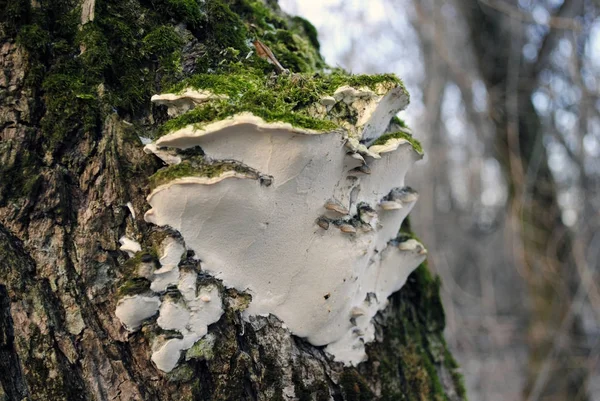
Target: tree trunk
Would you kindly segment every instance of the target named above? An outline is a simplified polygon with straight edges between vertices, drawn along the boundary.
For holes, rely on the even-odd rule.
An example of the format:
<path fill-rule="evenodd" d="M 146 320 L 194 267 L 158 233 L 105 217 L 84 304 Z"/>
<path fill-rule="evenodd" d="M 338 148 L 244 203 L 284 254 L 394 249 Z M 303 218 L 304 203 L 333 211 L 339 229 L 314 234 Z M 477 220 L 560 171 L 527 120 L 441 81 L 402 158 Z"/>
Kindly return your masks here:
<path fill-rule="evenodd" d="M 579 281 L 572 253 L 573 242 L 569 230 L 563 223 L 557 195 L 557 187 L 550 169 L 544 139 L 544 129 L 532 102 L 532 97 L 539 75 L 547 66 L 550 54 L 561 31 L 553 27 L 544 37 L 543 44 L 534 62 L 525 62 L 521 57 L 526 25 L 500 11 L 488 6 L 476 7 L 468 2 L 461 2 L 470 30 L 473 45 L 479 64 L 479 70 L 489 91 L 490 108 L 496 127 L 496 142 L 497 156 L 503 165 L 510 189 L 510 224 L 515 232 L 513 248 L 523 267 L 523 275 L 528 287 L 529 328 L 528 333 L 529 361 L 524 396 L 527 400 L 586 400 L 586 366 L 580 362 L 581 355 L 587 355 L 578 320 L 580 291 L 575 284 Z M 566 2 L 557 10 L 557 15 L 564 18 L 574 18 L 583 14 L 583 3 L 576 0 Z M 573 348 L 580 350 L 580 354 L 572 352 Z M 511 2 L 516 10 L 517 2 Z"/>
<path fill-rule="evenodd" d="M 0 161 L 0 400 L 270 400 L 287 399 L 310 400 L 455 400 L 466 399 L 459 370 L 443 339 L 444 315 L 439 296 L 439 283 L 422 264 L 409 278 L 403 289 L 392 296 L 388 307 L 375 318 L 377 341 L 367 345 L 368 360 L 352 368 L 331 360 L 323 349 L 291 334 L 276 317 L 260 318 L 253 324 L 244 321 L 236 302 L 245 297 L 233 289 L 225 289 L 225 310 L 219 321 L 209 326 L 206 340 L 167 374 L 151 363 L 152 341 L 158 334 L 150 323 L 137 332 L 128 332 L 115 315 L 118 293 L 132 268 L 126 253 L 119 249 L 119 240 L 125 233 L 136 232 L 144 249 L 155 249 L 168 230 L 146 223 L 141 212 L 148 210 L 149 179 L 162 165 L 156 157 L 144 153 L 139 137 L 148 137 L 167 119 L 165 107 L 151 107 L 149 97 L 195 73 L 217 71 L 224 62 L 244 63 L 251 39 L 258 37 L 272 48 L 282 65 L 296 73 L 310 74 L 324 67 L 313 27 L 305 20 L 284 16 L 273 1 L 227 0 L 103 0 L 0 0 L 1 127 Z M 199 263 L 189 257 L 185 262 L 200 270 Z M 301 38 L 287 41 L 290 32 Z M 265 75 L 274 69 L 265 63 Z"/>

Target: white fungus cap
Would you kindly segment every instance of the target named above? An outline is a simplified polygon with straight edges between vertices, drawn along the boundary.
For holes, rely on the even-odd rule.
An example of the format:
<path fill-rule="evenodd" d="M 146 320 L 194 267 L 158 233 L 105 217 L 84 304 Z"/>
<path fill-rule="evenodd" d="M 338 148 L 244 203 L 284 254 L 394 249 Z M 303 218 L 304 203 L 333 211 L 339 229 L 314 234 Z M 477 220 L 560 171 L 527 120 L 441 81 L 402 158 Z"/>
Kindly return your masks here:
<path fill-rule="evenodd" d="M 137 252 L 141 251 L 141 245 L 136 241 L 129 238 L 125 236 L 124 236 L 119 239 L 119 241 L 121 245 L 119 249 L 123 251 L 127 252 L 130 257 L 134 256 Z"/>
<path fill-rule="evenodd" d="M 120 299 L 117 304 L 115 313 L 127 330 L 132 332 L 137 330 L 140 328 L 143 321 L 153 316 L 157 313 L 161 303 L 160 299 L 156 296 L 138 295 L 134 295 L 130 296 L 126 296 Z"/>

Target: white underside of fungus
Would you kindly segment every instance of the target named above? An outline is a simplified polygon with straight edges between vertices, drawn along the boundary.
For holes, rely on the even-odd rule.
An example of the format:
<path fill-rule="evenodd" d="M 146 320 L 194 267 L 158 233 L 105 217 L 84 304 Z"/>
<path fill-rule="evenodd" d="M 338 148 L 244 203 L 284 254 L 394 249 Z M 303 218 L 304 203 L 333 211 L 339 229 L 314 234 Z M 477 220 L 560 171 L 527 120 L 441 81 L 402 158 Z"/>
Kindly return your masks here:
<path fill-rule="evenodd" d="M 159 138 L 153 145 L 159 147 L 188 148 L 199 145 L 208 157 L 217 160 L 235 160 L 263 175 L 272 176 L 271 185 L 262 185 L 255 175 L 228 171 L 212 177 L 187 177 L 175 179 L 154 189 L 147 199 L 152 208 L 145 214 L 146 221 L 179 230 L 186 244 L 202 262 L 202 269 L 222 281 L 226 286 L 250 293 L 253 298 L 244 316 L 273 314 L 283 321 L 292 333 L 326 349 L 336 360 L 355 365 L 366 359 L 364 344 L 374 340 L 373 316 L 387 305 L 387 298 L 403 286 L 408 276 L 425 258 L 426 250 L 415 239 L 399 243 L 395 239 L 401 224 L 412 208 L 417 198 L 415 191 L 404 189 L 404 177 L 409 168 L 420 156 L 406 139 L 393 139 L 369 149 L 339 132 L 320 133 L 295 128 L 286 123 L 268 123 L 245 112 L 199 129 L 189 126 Z M 367 107 L 372 118 L 363 118 L 371 142 L 384 130 L 377 121 L 391 118 L 402 104 L 394 92 L 383 97 L 383 107 Z M 362 151 L 362 157 L 352 157 L 348 149 Z"/>

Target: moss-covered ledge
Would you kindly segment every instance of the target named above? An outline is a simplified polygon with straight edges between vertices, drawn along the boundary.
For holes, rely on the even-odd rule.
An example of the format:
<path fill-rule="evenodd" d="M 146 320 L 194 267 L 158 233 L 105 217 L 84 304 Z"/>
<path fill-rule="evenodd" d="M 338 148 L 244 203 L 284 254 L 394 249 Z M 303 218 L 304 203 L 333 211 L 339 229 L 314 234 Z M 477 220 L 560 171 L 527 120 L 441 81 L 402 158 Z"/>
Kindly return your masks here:
<path fill-rule="evenodd" d="M 160 128 L 157 135 L 164 135 L 191 124 L 195 125 L 199 128 L 211 122 L 218 121 L 238 113 L 249 112 L 269 122 L 279 121 L 289 123 L 297 127 L 322 131 L 333 130 L 340 126 L 340 118 L 346 118 L 349 112 L 341 113 L 327 107 L 326 100 L 331 99 L 331 107 L 342 106 L 335 97 L 337 89 L 344 87 L 364 88 L 380 95 L 395 86 L 402 86 L 402 82 L 393 74 L 367 75 L 351 75 L 339 70 L 333 72 L 312 74 L 298 73 L 279 75 L 265 73 L 264 69 L 247 63 L 232 63 L 223 67 L 220 73 L 196 74 L 171 88 L 166 92 L 177 94 L 189 89 L 204 90 L 216 95 L 214 100 L 210 100 L 202 107 L 198 107 L 165 123 Z"/>

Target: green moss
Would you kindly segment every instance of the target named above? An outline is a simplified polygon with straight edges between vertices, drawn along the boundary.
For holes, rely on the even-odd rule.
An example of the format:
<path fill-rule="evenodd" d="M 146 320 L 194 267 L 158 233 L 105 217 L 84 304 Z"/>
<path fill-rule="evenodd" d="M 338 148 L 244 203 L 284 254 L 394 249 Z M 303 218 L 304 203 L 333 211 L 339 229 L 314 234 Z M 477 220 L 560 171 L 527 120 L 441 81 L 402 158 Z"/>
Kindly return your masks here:
<path fill-rule="evenodd" d="M 244 52 L 249 50 L 246 44 L 246 41 L 248 36 L 246 28 L 239 16 L 230 10 L 229 6 L 218 0 L 214 0 L 205 2 L 205 9 L 207 20 L 205 34 L 208 40 L 222 49 L 231 47 Z"/>
<path fill-rule="evenodd" d="M 142 7 L 137 1 L 129 0 L 121 1 L 109 0 L 96 4 L 96 17 L 93 23 L 86 24 L 78 36 L 78 41 L 84 45 L 85 51 L 82 56 L 86 73 L 96 74 L 98 78 L 96 84 L 103 83 L 107 92 L 107 102 L 121 113 L 135 113 L 149 106 L 148 98 L 157 90 L 155 84 L 170 85 L 181 77 L 181 53 L 184 40 L 176 31 L 173 25 L 165 23 L 164 19 L 169 17 L 173 5 L 157 1 L 152 10 Z M 189 9 L 199 10 L 199 6 L 192 1 L 195 5 Z"/>
<path fill-rule="evenodd" d="M 232 97 L 239 96 L 248 91 L 256 90 L 260 87 L 265 85 L 266 78 L 251 70 L 247 72 L 237 71 L 232 67 L 230 71 L 219 74 L 196 74 L 186 79 L 169 89 L 169 92 L 177 93 L 188 87 L 199 89 L 209 89 L 216 94 L 224 94 Z M 238 68 L 242 71 L 242 65 Z"/>
<path fill-rule="evenodd" d="M 167 374 L 168 381 L 172 383 L 176 383 L 187 382 L 193 379 L 195 373 L 193 369 L 188 365 L 184 364 L 177 367 Z"/>
<path fill-rule="evenodd" d="M 158 130 L 159 135 L 164 135 L 192 124 L 196 129 L 200 129 L 207 124 L 213 122 L 225 119 L 239 113 L 245 112 L 249 112 L 256 116 L 260 117 L 267 122 L 281 122 L 288 123 L 295 127 L 319 131 L 330 131 L 338 128 L 337 124 L 326 120 L 311 117 L 305 114 L 289 111 L 284 108 L 274 109 L 258 104 L 247 103 L 236 105 L 230 103 L 226 101 L 213 103 L 203 107 L 195 109 L 179 117 L 169 121 Z"/>
<path fill-rule="evenodd" d="M 17 43 L 31 53 L 46 53 L 51 43 L 49 32 L 38 25 L 25 25 L 20 29 L 16 39 Z"/>
<path fill-rule="evenodd" d="M 268 122 L 280 121 L 289 123 L 294 126 L 319 131 L 330 131 L 339 127 L 331 120 L 315 118 L 309 114 L 308 108 L 316 103 L 322 96 L 331 95 L 340 87 L 346 85 L 358 87 L 366 86 L 374 89 L 382 83 L 391 87 L 402 83 L 396 76 L 385 74 L 372 76 L 360 75 L 348 75 L 338 70 L 330 74 L 297 74 L 266 77 L 261 68 L 237 64 L 228 66 L 225 72 L 217 74 L 197 74 L 183 81 L 171 88 L 170 92 L 179 92 L 186 88 L 205 89 L 217 94 L 223 94 L 229 97 L 225 100 L 214 101 L 203 107 L 200 107 L 169 121 L 160 128 L 158 134 L 163 135 L 191 124 L 203 124 L 223 119 L 241 112 L 250 112 Z"/>
<path fill-rule="evenodd" d="M 38 93 L 44 101 L 43 116 L 41 123 L 46 147 L 54 153 L 66 144 L 72 143 L 73 137 L 87 131 L 92 131 L 98 126 L 98 104 L 96 100 L 94 83 L 81 58 L 76 57 L 80 51 L 78 39 L 78 23 L 80 12 L 74 0 L 63 0 L 44 4 L 43 13 L 26 7 L 20 10 L 28 13 L 25 18 L 29 23 L 18 30 L 17 43 L 26 51 L 30 67 L 27 71 L 26 84 Z M 15 8 L 20 2 L 16 1 L 14 4 Z"/>
<path fill-rule="evenodd" d="M 200 128 L 201 124 L 210 122 L 219 119 L 221 112 L 227 105 L 225 102 L 213 102 L 210 106 L 198 107 L 174 119 L 168 121 L 160 127 L 158 131 L 159 135 L 164 135 L 190 125 L 197 125 L 197 128 Z"/>
<path fill-rule="evenodd" d="M 41 122 L 42 129 L 45 133 L 50 147 L 55 150 L 65 145 L 76 138 L 69 138 L 70 135 L 80 135 L 86 131 L 93 131 L 100 125 L 99 106 L 95 87 L 88 82 L 84 74 L 79 60 L 75 60 L 62 64 L 55 65 L 41 85 L 44 92 L 44 101 L 46 105 L 46 113 Z"/>
<path fill-rule="evenodd" d="M 318 73 L 314 74 L 300 74 L 284 75 L 273 77 L 265 76 L 264 71 L 256 66 L 247 66 L 238 63 L 226 66 L 222 73 L 204 74 L 197 74 L 172 87 L 170 91 L 177 92 L 189 87 L 200 89 L 208 89 L 218 94 L 225 94 L 231 97 L 242 97 L 249 93 L 268 91 L 264 96 L 270 96 L 280 101 L 288 103 L 297 108 L 305 107 L 315 102 L 323 95 L 332 95 L 340 86 L 365 87 L 372 89 L 376 89 L 378 85 L 383 84 L 393 87 L 399 85 L 403 85 L 401 80 L 392 74 L 364 75 L 350 75 L 340 70 L 335 70 L 329 74 Z"/>
<path fill-rule="evenodd" d="M 29 0 L 0 0 L 0 21 L 5 28 L 7 34 L 11 36 L 16 34 L 21 26 L 28 23 L 31 6 Z"/>
<path fill-rule="evenodd" d="M 379 84 L 387 84 L 393 86 L 400 86 L 404 87 L 403 82 L 395 74 L 375 74 L 371 75 L 367 74 L 357 75 L 349 75 L 340 70 L 335 70 L 330 76 L 328 85 L 336 89 L 341 86 L 346 85 L 354 87 L 366 87 L 372 89 L 376 89 Z"/>
<path fill-rule="evenodd" d="M 186 353 L 186 360 L 195 359 L 200 360 L 204 360 L 211 361 L 214 357 L 214 353 L 215 339 L 214 335 L 209 334 L 196 342 Z"/>
<path fill-rule="evenodd" d="M 381 145 L 385 144 L 388 140 L 393 139 L 399 138 L 407 140 L 412 146 L 416 152 L 422 155 L 423 154 L 423 150 L 422 146 L 419 141 L 414 138 L 409 134 L 401 131 L 385 134 L 378 138 L 372 145 Z"/>
<path fill-rule="evenodd" d="M 200 23 L 204 15 L 197 0 L 159 0 L 154 2 L 154 6 L 161 14 L 163 13 L 173 19 L 179 21 L 187 22 L 191 28 L 196 28 Z"/>
<path fill-rule="evenodd" d="M 460 368 L 458 364 L 451 353 L 446 346 L 444 356 L 444 365 L 450 372 L 454 386 L 458 394 L 463 400 L 467 400 L 466 387 L 465 388 L 464 378 L 460 371 Z"/>
<path fill-rule="evenodd" d="M 206 177 L 210 178 L 218 176 L 227 171 L 234 171 L 246 174 L 256 174 L 257 179 L 258 175 L 247 167 L 235 163 L 222 161 L 205 161 L 200 158 L 186 160 L 176 165 L 169 166 L 158 171 L 150 177 L 150 182 L 151 188 L 155 188 L 160 185 L 171 181 L 178 178 L 187 177 Z"/>
<path fill-rule="evenodd" d="M 281 16 L 277 15 L 260 0 L 230 0 L 230 6 L 232 10 L 251 25 L 255 33 L 260 34 L 266 31 L 274 29 L 286 29 L 288 26 L 287 22 Z"/>
<path fill-rule="evenodd" d="M 102 76 L 111 63 L 110 51 L 108 47 L 108 41 L 106 37 L 96 24 L 90 23 L 83 26 L 79 34 L 78 39 L 84 48 L 83 52 L 80 56 L 81 61 L 87 73 L 95 77 L 100 81 Z"/>
<path fill-rule="evenodd" d="M 147 54 L 162 56 L 172 53 L 183 46 L 184 41 L 172 26 L 162 25 L 153 30 L 142 39 L 143 46 L 142 51 Z"/>
<path fill-rule="evenodd" d="M 438 276 L 433 277 L 427 266 L 427 262 L 423 262 L 412 274 L 413 280 L 422 286 L 421 290 L 417 293 L 418 304 L 418 315 L 422 325 L 431 333 L 437 332 L 441 332 L 445 326 L 445 316 L 439 293 L 441 282 Z"/>
<path fill-rule="evenodd" d="M 104 77 L 108 91 L 108 102 L 122 111 L 139 111 L 148 100 L 152 93 L 151 64 L 149 59 L 152 55 L 142 52 L 143 36 L 139 33 L 144 31 L 136 23 L 139 16 L 133 15 L 134 11 L 126 8 L 122 9 L 118 6 L 112 7 L 107 6 L 107 10 L 100 9 L 100 17 L 98 21 L 107 40 L 110 51 L 110 65 L 105 72 Z M 124 13 L 116 12 L 115 8 Z"/>
<path fill-rule="evenodd" d="M 152 57 L 156 57 L 159 62 L 160 68 L 165 69 L 168 73 L 175 74 L 180 72 L 181 49 L 185 42 L 172 26 L 162 25 L 152 31 L 142 39 L 143 47 L 142 52 Z"/>
<path fill-rule="evenodd" d="M 417 314 L 410 310 L 403 310 L 404 315 L 395 320 L 390 326 L 386 326 L 386 332 L 385 343 L 381 349 L 386 350 L 376 356 L 380 362 L 383 388 L 382 395 L 382 400 L 393 400 L 402 399 L 414 401 L 446 400 L 446 397 L 438 375 L 437 365 L 428 351 L 427 337 L 420 327 L 421 323 Z M 436 336 L 441 338 L 442 334 L 438 332 Z"/>
<path fill-rule="evenodd" d="M 285 110 L 273 110 L 263 106 L 254 108 L 248 107 L 244 107 L 238 111 L 249 111 L 268 122 L 275 122 L 279 121 L 290 124 L 295 127 L 318 131 L 330 131 L 338 128 L 337 124 L 330 121 L 311 117 L 303 114 Z"/>
<path fill-rule="evenodd" d="M 405 121 L 396 116 L 394 116 L 391 120 L 391 124 L 395 124 L 401 127 L 402 128 L 408 129 L 408 127 L 405 122 Z"/>
<path fill-rule="evenodd" d="M 143 278 L 136 277 L 128 280 L 119 286 L 117 293 L 118 299 L 128 295 L 135 295 L 144 293 L 150 290 L 150 283 L 147 279 Z"/>
<path fill-rule="evenodd" d="M 427 357 L 422 357 L 422 365 L 427 373 L 429 383 L 430 391 L 434 396 L 428 399 L 435 400 L 448 400 L 448 399 L 444 392 L 442 385 L 438 376 L 438 372 L 431 358 Z M 422 354 L 425 351 L 421 350 Z"/>
<path fill-rule="evenodd" d="M 310 72 L 322 69 L 326 66 L 318 50 L 319 46 L 316 36 L 316 29 L 306 21 L 300 18 L 286 19 L 279 15 L 261 1 L 257 0 L 230 0 L 230 7 L 245 20 L 250 28 L 252 39 L 258 39 L 270 48 L 280 63 L 286 68 L 293 72 Z M 276 9 L 276 4 L 268 4 Z"/>
<path fill-rule="evenodd" d="M 99 127 L 103 110 L 112 111 L 112 107 L 103 106 L 97 97 L 97 87 L 104 83 L 108 103 L 122 110 L 131 111 L 139 110 L 142 104 L 146 104 L 154 81 L 150 76 L 154 64 L 166 64 L 171 68 L 163 68 L 171 74 L 179 58 L 171 56 L 179 50 L 174 48 L 172 35 L 165 37 L 165 29 L 160 30 L 161 25 L 157 25 L 158 32 L 164 35 L 150 35 L 145 43 L 143 39 L 159 17 L 151 12 L 144 12 L 137 2 L 130 0 L 122 1 L 107 0 L 96 5 L 96 18 L 94 22 L 86 24 L 79 29 L 80 10 L 74 0 L 62 0 L 45 4 L 43 13 L 32 12 L 29 17 L 32 21 L 21 30 L 18 39 L 19 44 L 27 50 L 31 67 L 27 77 L 27 84 L 38 91 L 41 86 L 45 112 L 41 125 L 45 134 L 46 146 L 55 154 L 74 143 L 85 132 L 95 131 Z M 160 46 L 154 45 L 161 38 Z"/>
<path fill-rule="evenodd" d="M 294 25 L 302 27 L 303 30 L 308 39 L 311 44 L 317 51 L 320 50 L 320 44 L 318 38 L 318 33 L 315 27 L 307 20 L 301 17 L 296 16 L 291 19 Z"/>
<path fill-rule="evenodd" d="M 293 72 L 308 72 L 317 70 L 323 67 L 323 61 L 317 51 L 308 40 L 289 30 L 285 29 L 278 29 L 274 31 L 265 33 L 261 39 L 272 51 L 280 63 L 286 68 Z"/>

